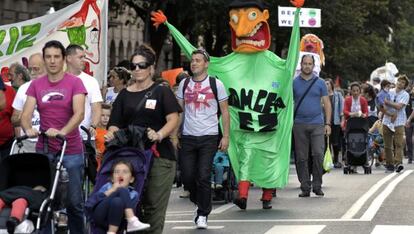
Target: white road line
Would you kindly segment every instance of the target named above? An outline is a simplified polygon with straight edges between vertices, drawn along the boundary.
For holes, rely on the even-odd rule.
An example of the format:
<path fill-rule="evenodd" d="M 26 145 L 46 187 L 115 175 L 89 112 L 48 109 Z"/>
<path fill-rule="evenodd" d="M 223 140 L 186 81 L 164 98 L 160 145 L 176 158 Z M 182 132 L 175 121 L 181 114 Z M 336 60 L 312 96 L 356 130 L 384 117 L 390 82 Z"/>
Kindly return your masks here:
<path fill-rule="evenodd" d="M 255 219 L 249 220 L 244 219 L 236 220 L 215 220 L 209 219 L 208 222 L 211 223 L 269 223 L 288 222 L 292 222 L 294 223 L 298 222 L 302 223 L 307 222 L 368 222 L 371 220 L 351 219 L 261 219 L 253 220 Z M 166 220 L 165 223 L 171 223 L 169 224 L 180 223 L 194 223 L 194 221 L 192 220 Z"/>
<path fill-rule="evenodd" d="M 380 195 L 378 195 L 376 199 L 372 202 L 370 206 L 366 211 L 361 217 L 360 219 L 362 220 L 371 221 L 375 216 L 381 206 L 386 198 L 388 197 L 399 183 L 410 174 L 414 171 L 412 170 L 407 170 L 390 183 L 383 191 Z"/>
<path fill-rule="evenodd" d="M 219 214 L 229 209 L 230 209 L 236 205 L 233 204 L 227 204 L 223 205 L 213 210 L 212 210 L 211 214 Z"/>
<path fill-rule="evenodd" d="M 413 234 L 414 232 L 414 226 L 394 225 L 376 225 L 374 229 L 371 233 L 372 234 L 387 234 L 391 233 L 406 234 Z"/>
<path fill-rule="evenodd" d="M 195 213 L 194 209 L 193 211 L 170 211 L 166 213 L 169 214 L 182 214 L 189 213 L 194 214 Z"/>
<path fill-rule="evenodd" d="M 171 228 L 174 230 L 192 230 L 197 228 L 194 226 L 175 226 Z M 207 229 L 209 230 L 214 229 L 222 229 L 225 227 L 223 226 L 211 226 L 209 225 Z"/>
<path fill-rule="evenodd" d="M 276 225 L 266 232 L 265 234 L 304 234 L 302 233 L 311 234 L 317 234 L 321 232 L 326 226 L 327 225 Z"/>
<path fill-rule="evenodd" d="M 362 196 L 354 203 L 351 207 L 341 218 L 342 219 L 352 219 L 359 211 L 368 199 L 384 184 L 396 175 L 397 175 L 397 173 L 393 173 L 383 178 L 374 185 Z"/>

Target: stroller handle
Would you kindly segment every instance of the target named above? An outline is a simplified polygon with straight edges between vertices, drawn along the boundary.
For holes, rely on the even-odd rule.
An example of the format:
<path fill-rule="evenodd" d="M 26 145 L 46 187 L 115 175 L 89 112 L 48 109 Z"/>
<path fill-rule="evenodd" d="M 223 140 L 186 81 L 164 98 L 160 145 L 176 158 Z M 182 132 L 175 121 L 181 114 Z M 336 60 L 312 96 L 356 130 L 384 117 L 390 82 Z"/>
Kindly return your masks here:
<path fill-rule="evenodd" d="M 22 142 L 22 141 L 27 139 L 30 137 L 26 135 L 21 135 L 23 136 L 16 137 L 15 139 L 17 143 Z"/>
<path fill-rule="evenodd" d="M 89 130 L 84 126 L 80 126 L 81 130 L 83 130 L 87 135 L 87 141 L 90 142 L 91 140 L 91 134 Z"/>
<path fill-rule="evenodd" d="M 56 138 L 62 141 L 62 145 L 65 141 L 66 143 L 66 137 L 60 134 L 58 134 L 57 133 Z M 41 131 L 39 135 L 46 138 L 49 138 L 49 135 L 48 137 L 45 131 Z"/>

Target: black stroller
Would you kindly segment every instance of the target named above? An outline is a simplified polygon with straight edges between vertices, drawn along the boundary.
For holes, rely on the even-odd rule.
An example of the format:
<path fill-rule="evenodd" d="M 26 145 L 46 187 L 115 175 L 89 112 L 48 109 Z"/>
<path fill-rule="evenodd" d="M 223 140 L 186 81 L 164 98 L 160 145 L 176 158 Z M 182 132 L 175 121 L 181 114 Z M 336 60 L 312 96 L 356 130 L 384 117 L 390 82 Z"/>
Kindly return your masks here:
<path fill-rule="evenodd" d="M 26 153 L 12 154 L 12 153 L 17 145 L 22 146 L 22 141 L 28 138 L 27 136 L 23 136 L 16 139 L 12 146 L 10 155 L 4 158 L 0 165 L 0 191 L 17 186 L 23 186 L 32 187 L 40 185 L 47 189 L 47 194 L 46 199 L 43 201 L 38 209 L 33 208 L 33 209 L 27 212 L 26 220 L 36 224 L 34 227 L 33 233 L 37 233 L 41 229 L 46 227 L 46 225 L 51 225 L 52 234 L 55 232 L 55 222 L 53 214 L 55 210 L 60 209 L 59 205 L 63 203 L 60 196 L 55 197 L 55 195 L 61 195 L 56 193 L 59 183 L 59 178 L 62 168 L 62 163 L 63 157 L 66 147 L 66 138 L 59 136 L 57 138 L 62 141 L 61 150 L 56 156 L 55 162 L 51 162 L 46 154 L 34 153 Z M 3 227 L 9 215 L 9 208 L 0 213 L 0 231 Z M 47 148 L 47 137 L 43 132 L 40 137 L 44 137 L 45 141 L 45 148 Z"/>
<path fill-rule="evenodd" d="M 345 165 L 343 169 L 344 174 L 351 174 L 356 172 L 352 167 L 358 166 L 362 166 L 364 169 L 364 174 L 372 174 L 371 166 L 369 162 L 368 141 L 368 134 L 369 126 L 367 118 L 354 117 L 356 118 L 349 118 L 346 125 L 345 137 L 346 147 L 345 159 L 344 160 Z"/>

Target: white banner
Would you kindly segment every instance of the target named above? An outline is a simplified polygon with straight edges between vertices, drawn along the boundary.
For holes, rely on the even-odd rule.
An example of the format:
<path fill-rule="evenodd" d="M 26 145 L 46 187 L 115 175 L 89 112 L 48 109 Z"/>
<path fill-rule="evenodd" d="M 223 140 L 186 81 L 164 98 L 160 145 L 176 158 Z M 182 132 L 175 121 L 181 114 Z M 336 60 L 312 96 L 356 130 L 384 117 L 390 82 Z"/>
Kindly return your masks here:
<path fill-rule="evenodd" d="M 300 27 L 305 27 L 316 28 L 321 27 L 321 11 L 320 9 L 312 8 L 301 8 L 300 14 L 300 18 L 299 23 L 300 23 Z M 278 23 L 280 27 L 291 27 L 293 26 L 294 16 L 296 9 L 297 8 L 291 7 L 284 7 L 278 6 Z"/>
<path fill-rule="evenodd" d="M 7 74 L 9 65 L 15 62 L 21 63 L 27 67 L 29 56 L 35 53 L 41 52 L 45 43 L 51 40 L 59 40 L 65 47 L 71 44 L 77 44 L 83 47 L 86 52 L 86 66 L 85 71 L 96 78 L 101 85 L 106 81 L 107 37 L 107 12 L 108 4 L 107 0 L 81 0 L 54 13 L 18 23 L 0 26 L 0 70 L 3 77 L 7 78 Z"/>

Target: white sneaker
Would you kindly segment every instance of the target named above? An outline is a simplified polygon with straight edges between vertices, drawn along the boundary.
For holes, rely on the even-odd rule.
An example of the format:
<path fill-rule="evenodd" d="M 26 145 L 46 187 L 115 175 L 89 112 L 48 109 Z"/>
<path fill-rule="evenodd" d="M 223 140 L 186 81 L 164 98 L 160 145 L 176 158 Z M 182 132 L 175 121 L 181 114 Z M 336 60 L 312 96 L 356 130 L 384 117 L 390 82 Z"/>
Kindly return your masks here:
<path fill-rule="evenodd" d="M 197 229 L 207 229 L 208 225 L 207 224 L 207 217 L 205 216 L 199 216 L 196 222 Z"/>
<path fill-rule="evenodd" d="M 127 228 L 127 232 L 131 232 L 143 230 L 148 229 L 150 226 L 150 224 L 140 222 L 137 217 L 136 217 L 129 221 L 128 220 Z"/>

